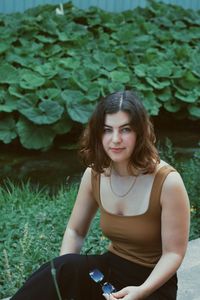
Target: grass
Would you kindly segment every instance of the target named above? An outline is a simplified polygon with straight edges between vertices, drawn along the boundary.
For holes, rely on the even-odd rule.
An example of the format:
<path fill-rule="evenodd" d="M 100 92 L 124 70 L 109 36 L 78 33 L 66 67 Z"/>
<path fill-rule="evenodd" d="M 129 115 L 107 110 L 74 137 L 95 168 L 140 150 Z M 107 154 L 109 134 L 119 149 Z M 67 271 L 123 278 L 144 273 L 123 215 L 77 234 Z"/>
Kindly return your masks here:
<path fill-rule="evenodd" d="M 43 263 L 59 255 L 59 250 L 66 225 L 75 200 L 78 186 L 77 184 L 73 184 L 68 187 L 62 185 L 56 194 L 52 195 L 48 188 L 42 188 L 32 187 L 29 182 L 17 185 L 8 180 L 3 187 L 0 187 L 0 208 L 1 212 L 0 219 L 0 229 L 1 233 L 0 242 L 0 298 L 7 297 L 13 294 L 22 284 L 27 276 L 40 266 Z M 196 153 L 193 159 L 189 159 L 185 162 L 178 162 L 174 159 L 175 155 L 170 144 L 168 145 L 163 153 L 164 159 L 176 167 L 181 174 L 185 183 L 191 202 L 191 214 L 192 218 L 190 234 L 190 239 L 200 237 L 200 201 L 199 197 L 200 193 L 199 177 L 200 163 L 200 153 Z M 99 229 L 99 214 L 97 214 L 91 227 L 90 232 L 84 245 L 83 252 L 87 251 L 92 246 L 91 253 L 99 253 L 103 252 L 108 242 L 102 235 Z"/>
<path fill-rule="evenodd" d="M 48 189 L 32 188 L 29 183 L 24 183 L 19 186 L 15 185 L 11 182 L 7 181 L 4 187 L 0 187 L 0 208 L 1 212 L 0 219 L 0 229 L 1 233 L 0 242 L 0 251 L 1 255 L 0 262 L 0 299 L 12 295 L 22 284 L 27 276 L 40 266 L 43 263 L 59 255 L 59 251 L 63 235 L 77 192 L 77 184 L 71 185 L 70 188 L 66 187 L 61 187 L 56 195 L 51 195 Z M 86 240 L 83 251 L 85 251 L 93 246 L 91 253 L 98 253 L 102 252 L 107 241 L 103 237 L 98 227 L 99 215 L 97 215 L 90 230 L 91 233 Z"/>

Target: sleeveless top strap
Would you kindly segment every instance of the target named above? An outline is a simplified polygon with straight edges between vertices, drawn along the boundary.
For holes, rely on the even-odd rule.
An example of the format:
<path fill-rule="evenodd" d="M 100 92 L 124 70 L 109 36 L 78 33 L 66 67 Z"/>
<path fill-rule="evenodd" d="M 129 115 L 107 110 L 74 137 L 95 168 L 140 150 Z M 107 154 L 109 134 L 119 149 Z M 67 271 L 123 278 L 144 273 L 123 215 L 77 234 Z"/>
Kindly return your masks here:
<path fill-rule="evenodd" d="M 149 214 L 153 214 L 155 216 L 159 216 L 161 212 L 161 205 L 160 198 L 162 190 L 163 184 L 167 176 L 170 172 L 172 172 L 176 171 L 174 168 L 169 165 L 164 165 L 166 166 L 161 167 L 157 172 L 154 179 L 150 195 L 149 204 Z"/>
<path fill-rule="evenodd" d="M 164 165 L 166 166 L 161 167 L 157 172 L 155 176 L 154 181 L 152 187 L 150 198 L 157 199 L 157 201 L 156 202 L 160 200 L 160 197 L 162 189 L 163 184 L 167 176 L 170 172 L 172 172 L 176 171 L 173 167 L 169 165 Z"/>
<path fill-rule="evenodd" d="M 92 190 L 93 196 L 95 200 L 98 204 L 99 206 L 100 202 L 99 204 L 100 198 L 99 200 L 100 184 L 100 174 L 96 172 L 92 169 L 91 172 L 91 180 Z"/>

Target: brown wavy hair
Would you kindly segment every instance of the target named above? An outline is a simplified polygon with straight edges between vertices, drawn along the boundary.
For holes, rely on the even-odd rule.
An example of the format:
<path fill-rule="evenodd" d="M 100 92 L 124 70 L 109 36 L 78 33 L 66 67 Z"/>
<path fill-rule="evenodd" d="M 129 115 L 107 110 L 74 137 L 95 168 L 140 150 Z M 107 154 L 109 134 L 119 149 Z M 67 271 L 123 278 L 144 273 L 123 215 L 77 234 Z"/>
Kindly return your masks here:
<path fill-rule="evenodd" d="M 160 160 L 155 144 L 156 139 L 155 136 L 153 126 L 147 113 L 137 93 L 133 91 L 125 90 L 127 91 L 113 93 L 101 99 L 98 103 L 90 119 L 88 124 L 83 133 L 80 140 L 80 156 L 85 164 L 100 174 L 111 165 L 111 160 L 104 150 L 102 143 L 102 137 L 104 130 L 105 114 L 112 114 L 120 111 L 127 112 L 130 117 L 130 124 L 136 133 L 136 144 L 133 152 L 130 158 L 129 166 L 134 168 L 135 172 L 150 173 L 154 172 L 156 165 Z"/>

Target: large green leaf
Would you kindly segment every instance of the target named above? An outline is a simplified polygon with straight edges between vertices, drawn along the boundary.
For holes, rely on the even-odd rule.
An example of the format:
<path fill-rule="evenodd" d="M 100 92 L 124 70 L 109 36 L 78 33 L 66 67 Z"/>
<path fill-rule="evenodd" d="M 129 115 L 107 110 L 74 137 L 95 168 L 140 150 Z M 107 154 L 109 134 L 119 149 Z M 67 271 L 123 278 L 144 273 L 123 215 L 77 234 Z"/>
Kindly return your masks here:
<path fill-rule="evenodd" d="M 107 53 L 100 51 L 96 51 L 94 55 L 94 57 L 98 62 L 101 65 L 106 69 L 109 71 L 111 71 L 117 68 L 119 64 L 118 61 L 117 56 L 113 53 Z"/>
<path fill-rule="evenodd" d="M 62 31 L 57 30 L 58 40 L 63 42 L 70 41 L 79 40 L 79 39 L 84 37 L 87 33 L 86 27 L 75 23 L 72 20 L 70 23 L 66 23 L 62 29 Z"/>
<path fill-rule="evenodd" d="M 62 97 L 66 103 L 66 105 L 67 111 L 72 120 L 83 124 L 86 124 L 92 113 L 94 109 L 94 105 L 85 101 L 85 97 L 84 94 L 78 91 L 69 90 L 65 90 L 62 94 Z"/>
<path fill-rule="evenodd" d="M 164 108 L 168 111 L 172 113 L 178 112 L 181 108 L 181 104 L 175 101 L 171 102 L 173 101 L 168 101 L 164 103 Z"/>
<path fill-rule="evenodd" d="M 58 60 L 59 65 L 63 66 L 63 67 L 71 69 L 75 69 L 79 68 L 80 64 L 80 58 L 76 56 L 74 57 L 62 58 Z"/>
<path fill-rule="evenodd" d="M 37 34 L 36 36 L 35 34 L 35 38 L 41 42 L 44 43 L 54 43 L 56 40 L 57 39 L 51 36 L 45 36 L 41 34 Z"/>
<path fill-rule="evenodd" d="M 155 42 L 152 36 L 150 35 L 144 34 L 144 33 L 135 37 L 134 38 L 134 43 L 138 45 L 137 46 L 144 48 L 147 47 L 154 46 Z"/>
<path fill-rule="evenodd" d="M 35 62 L 33 61 L 35 61 L 32 56 L 27 55 L 25 56 L 17 54 L 12 51 L 11 51 L 7 53 L 7 60 L 8 62 L 18 64 L 24 67 L 30 66 L 29 67 Z"/>
<path fill-rule="evenodd" d="M 200 117 L 200 107 L 199 107 L 195 105 L 192 105 L 188 107 L 188 110 L 191 116 L 199 119 Z"/>
<path fill-rule="evenodd" d="M 49 36 L 55 35 L 56 34 L 58 25 L 56 21 L 51 17 L 47 18 L 45 18 L 42 23 L 43 27 L 42 25 L 42 29 L 44 32 L 49 34 Z M 44 13 L 44 8 L 42 13 L 41 11 L 40 14 Z M 36 14 L 39 15 L 39 13 Z M 36 9 L 38 8 L 37 6 Z"/>
<path fill-rule="evenodd" d="M 46 99 L 52 100 L 60 98 L 61 93 L 60 89 L 54 88 L 45 88 L 47 89 L 42 89 L 38 91 L 37 91 L 36 95 L 42 100 L 48 100 Z"/>
<path fill-rule="evenodd" d="M 13 84 L 18 83 L 19 79 L 18 70 L 9 64 L 5 63 L 5 64 L 0 65 L 0 83 L 4 83 Z"/>
<path fill-rule="evenodd" d="M 114 81 L 120 82 L 122 83 L 126 83 L 130 81 L 130 74 L 128 72 L 122 71 L 112 71 L 110 74 L 110 76 L 113 82 Z"/>
<path fill-rule="evenodd" d="M 200 95 L 199 94 L 197 90 L 193 90 L 189 91 L 185 90 L 185 91 L 181 93 L 180 91 L 176 91 L 175 93 L 175 97 L 180 100 L 187 103 L 194 103 L 198 100 Z"/>
<path fill-rule="evenodd" d="M 49 148 L 52 144 L 56 134 L 54 130 L 49 127 L 45 126 L 40 126 L 32 123 L 24 118 L 20 118 L 18 122 L 17 123 L 17 129 L 20 141 L 23 146 L 24 147 L 28 149 L 33 149 L 37 150 L 42 149 Z"/>
<path fill-rule="evenodd" d="M 188 61 L 188 68 L 191 69 L 192 73 L 199 78 L 200 78 L 200 55 L 199 46 L 196 52 L 195 50 L 191 56 L 190 55 L 191 59 L 192 60 Z"/>
<path fill-rule="evenodd" d="M 174 66 L 172 62 L 171 61 L 167 62 L 169 61 L 165 62 L 158 62 L 156 66 L 150 66 L 147 70 L 147 72 L 148 76 L 161 78 L 164 77 L 170 77 L 171 73 L 172 74 Z"/>
<path fill-rule="evenodd" d="M 97 77 L 97 73 L 93 70 L 89 68 L 85 68 L 83 69 L 75 70 L 73 73 L 72 78 L 77 85 L 78 86 L 83 90 L 86 91 L 88 90 L 90 84 L 90 80 L 95 79 L 93 78 Z"/>
<path fill-rule="evenodd" d="M 179 82 L 179 85 L 185 89 L 191 90 L 191 89 L 195 88 L 195 87 L 200 85 L 200 81 L 199 78 L 196 77 L 191 71 L 187 70 L 182 78 L 180 78 L 178 82 Z"/>
<path fill-rule="evenodd" d="M 172 36 L 175 40 L 182 42 L 186 42 L 187 43 L 191 41 L 192 37 L 190 36 L 188 31 L 187 30 L 177 31 L 171 30 Z"/>
<path fill-rule="evenodd" d="M 24 89 L 32 90 L 37 88 L 41 86 L 45 83 L 45 79 L 41 76 L 35 72 L 33 72 L 29 70 L 23 69 L 25 70 L 21 70 L 20 75 L 20 87 Z"/>
<path fill-rule="evenodd" d="M 165 16 L 159 16 L 157 19 L 157 24 L 158 22 L 159 26 L 163 27 L 163 26 L 167 28 L 171 28 L 173 25 L 173 24 L 169 18 Z"/>
<path fill-rule="evenodd" d="M 150 115 L 155 115 L 155 116 L 159 114 L 159 110 L 161 106 L 161 104 L 157 101 L 155 96 L 153 92 L 149 91 L 145 91 L 144 93 L 143 91 L 143 96 L 142 101 L 147 111 Z"/>
<path fill-rule="evenodd" d="M 97 81 L 100 87 L 100 91 L 102 96 L 105 96 L 108 92 L 109 90 L 108 89 L 110 84 L 110 80 L 109 80 L 106 78 L 99 77 Z"/>
<path fill-rule="evenodd" d="M 5 90 L 1 89 L 0 90 L 0 104 L 3 104 L 5 102 L 6 92 Z"/>
<path fill-rule="evenodd" d="M 173 71 L 173 75 L 172 73 L 171 78 L 175 78 L 174 79 L 183 77 L 183 76 L 185 72 L 185 70 L 181 67 L 183 66 L 176 66 Z"/>
<path fill-rule="evenodd" d="M 115 33 L 111 34 L 111 37 L 121 43 L 128 43 L 128 41 L 133 39 L 134 35 L 135 31 L 140 32 L 138 31 L 140 30 L 136 28 L 134 32 L 134 28 L 133 28 L 132 24 L 128 24 L 125 26 L 120 26 L 120 28 L 118 24 L 116 24 L 116 29 L 117 29 Z"/>
<path fill-rule="evenodd" d="M 91 101 L 97 101 L 100 95 L 101 89 L 100 90 L 100 85 L 97 83 L 91 83 L 89 87 L 87 92 L 86 93 L 86 97 L 85 95 L 86 99 L 87 99 Z"/>
<path fill-rule="evenodd" d="M 46 124 L 50 124 L 54 123 L 60 119 L 64 109 L 61 105 L 56 102 L 51 100 L 47 100 L 41 101 L 36 107 L 31 100 L 27 99 L 18 105 L 18 110 L 19 108 L 20 113 L 27 117 L 28 119 L 34 123 L 39 125 Z"/>
<path fill-rule="evenodd" d="M 13 96 L 8 93 L 5 92 L 3 96 L 2 94 L 2 98 L 0 97 L 1 98 L 0 101 L 0 112 L 7 112 L 9 113 L 14 111 L 17 110 L 19 101 L 19 99 L 17 99 L 17 98 Z"/>
<path fill-rule="evenodd" d="M 25 54 L 30 55 L 31 53 L 35 54 L 33 53 L 39 53 L 37 52 L 42 51 L 43 46 L 44 45 L 40 43 L 36 43 L 33 39 L 32 41 L 28 40 L 26 37 L 20 37 L 19 40 L 23 47 L 19 48 L 15 48 L 15 52 L 17 51 L 18 53 L 23 55 Z"/>
<path fill-rule="evenodd" d="M 153 63 L 154 61 L 158 60 L 158 57 L 161 61 L 161 58 L 160 57 L 162 52 L 158 52 L 158 49 L 156 48 L 151 47 L 147 49 L 146 50 L 144 54 L 143 53 L 142 59 L 140 58 L 139 64 L 141 63 L 142 63 L 147 67 Z M 139 48 L 138 51 L 139 51 L 143 50 Z M 137 44 L 134 46 L 137 47 Z M 136 67 L 138 64 L 135 64 Z M 139 53 L 138 54 L 139 56 Z"/>
<path fill-rule="evenodd" d="M 20 88 L 18 85 L 13 85 L 15 84 L 11 85 L 10 85 L 8 89 L 10 95 L 15 96 L 17 98 L 21 98 L 25 95 L 23 95 L 23 90 L 21 89 Z"/>
<path fill-rule="evenodd" d="M 71 81 L 73 81 L 75 85 L 76 83 L 77 89 L 77 90 L 82 89 L 83 91 L 87 91 L 89 86 L 89 81 L 86 74 L 85 70 L 81 69 L 79 70 L 77 70 L 72 74 Z"/>
<path fill-rule="evenodd" d="M 82 124 L 86 124 L 88 121 L 94 109 L 94 105 L 90 103 L 69 103 L 67 106 L 67 110 L 69 114 L 72 119 L 73 120 Z"/>
<path fill-rule="evenodd" d="M 164 88 L 158 96 L 159 100 L 163 102 L 171 101 L 172 99 L 172 92 L 170 88 L 171 87 L 166 87 L 168 88 Z"/>
<path fill-rule="evenodd" d="M 139 77 L 145 77 L 147 73 L 148 67 L 146 64 L 139 64 L 135 66 L 134 65 L 134 70 L 136 75 Z"/>
<path fill-rule="evenodd" d="M 60 120 L 56 122 L 56 123 L 52 125 L 52 129 L 54 130 L 56 134 L 66 134 L 66 133 L 70 132 L 71 129 L 73 125 L 73 122 L 72 121 L 66 113 L 65 113 Z"/>
<path fill-rule="evenodd" d="M 10 43 L 8 43 L 5 41 L 1 42 L 0 43 L 0 54 L 1 54 L 7 51 L 10 47 Z"/>
<path fill-rule="evenodd" d="M 119 14 L 111 13 L 103 11 L 96 11 L 97 15 L 100 15 L 102 22 L 101 20 L 101 25 L 102 25 L 106 27 L 110 30 L 110 29 L 115 32 L 116 31 L 118 31 L 121 26 L 124 22 L 124 17 L 120 12 Z"/>
<path fill-rule="evenodd" d="M 136 87 L 138 91 L 153 91 L 153 87 L 150 86 L 146 83 L 145 83 L 138 81 L 134 80 L 136 81 L 133 81 L 133 85 L 132 85 L 134 89 Z"/>
<path fill-rule="evenodd" d="M 45 58 L 47 59 L 51 57 L 55 57 L 56 55 L 58 56 L 63 54 L 64 52 L 64 47 L 61 47 L 61 46 L 57 44 L 52 44 L 54 45 L 49 46 L 51 45 L 46 46 L 42 52 L 41 50 L 39 54 L 42 58 L 46 59 Z"/>
<path fill-rule="evenodd" d="M 63 91 L 61 95 L 63 100 L 68 104 L 69 103 L 75 103 L 73 104 L 79 103 L 84 101 L 85 97 L 83 93 L 79 91 L 75 90 L 71 90 L 67 89 Z"/>
<path fill-rule="evenodd" d="M 3 143 L 7 144 L 11 142 L 11 141 L 17 137 L 16 126 L 14 119 L 10 116 L 7 116 L 0 120 L 0 140 L 4 142 Z"/>
<path fill-rule="evenodd" d="M 113 93 L 117 91 L 123 91 L 124 89 L 124 84 L 120 82 L 116 81 L 112 82 L 111 82 L 108 87 L 108 89 L 109 93 Z"/>
<path fill-rule="evenodd" d="M 159 80 L 148 77 L 146 77 L 146 80 L 150 85 L 156 89 L 160 90 L 169 86 L 170 86 L 170 81 L 168 80 L 163 81 L 159 81 Z"/>
<path fill-rule="evenodd" d="M 39 65 L 34 67 L 34 71 L 38 72 L 42 77 L 46 77 L 51 78 L 55 76 L 58 72 L 57 68 L 52 64 L 50 63 L 44 63 L 46 64 Z"/>

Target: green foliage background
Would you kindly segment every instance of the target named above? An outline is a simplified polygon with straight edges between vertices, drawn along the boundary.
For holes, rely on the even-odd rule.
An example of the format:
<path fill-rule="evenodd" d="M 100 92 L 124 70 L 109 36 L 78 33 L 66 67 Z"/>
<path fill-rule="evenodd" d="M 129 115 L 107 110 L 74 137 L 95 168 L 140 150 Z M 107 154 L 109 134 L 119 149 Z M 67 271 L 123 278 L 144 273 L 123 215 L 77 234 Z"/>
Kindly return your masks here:
<path fill-rule="evenodd" d="M 151 0 L 146 8 L 138 8 L 120 13 L 109 13 L 97 8 L 91 8 L 85 11 L 74 7 L 70 2 L 64 5 L 64 15 L 55 15 L 55 6 L 47 5 L 27 10 L 24 14 L 0 15 L 0 140 L 7 145 L 18 138 L 23 147 L 30 149 L 48 149 L 53 143 L 56 136 L 63 135 L 71 132 L 73 127 L 78 124 L 85 125 L 98 99 L 108 93 L 125 88 L 136 88 L 141 94 L 145 107 L 151 115 L 158 115 L 161 108 L 174 114 L 178 117 L 200 120 L 200 12 L 185 9 Z"/>

